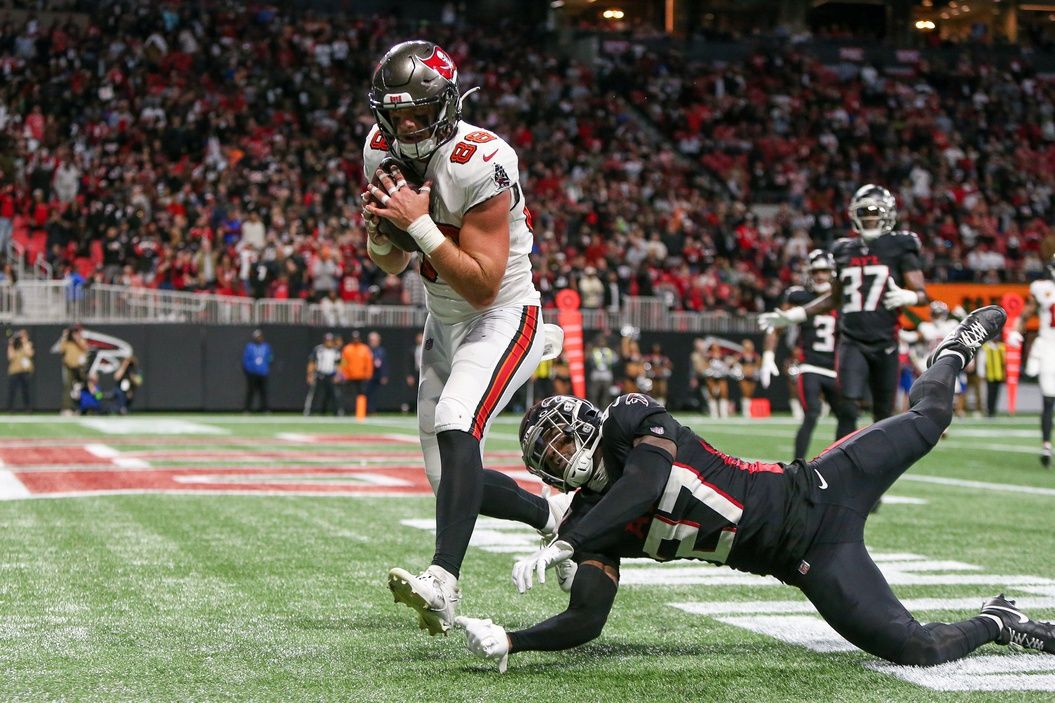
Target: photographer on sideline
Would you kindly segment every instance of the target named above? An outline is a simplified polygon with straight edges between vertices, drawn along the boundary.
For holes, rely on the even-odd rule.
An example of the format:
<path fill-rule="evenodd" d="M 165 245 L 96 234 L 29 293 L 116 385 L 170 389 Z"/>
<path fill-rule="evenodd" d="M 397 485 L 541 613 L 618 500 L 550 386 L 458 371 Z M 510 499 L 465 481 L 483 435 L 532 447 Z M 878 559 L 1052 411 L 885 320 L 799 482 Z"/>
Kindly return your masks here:
<path fill-rule="evenodd" d="M 62 371 L 63 377 L 62 415 L 74 415 L 75 401 L 72 394 L 75 383 L 85 384 L 85 366 L 87 359 L 88 346 L 83 338 L 81 325 L 76 324 L 65 329 L 58 343 L 58 352 L 62 355 L 63 363 Z"/>
<path fill-rule="evenodd" d="M 21 392 L 23 408 L 27 413 L 31 413 L 33 409 L 30 394 L 30 382 L 34 369 L 34 361 L 35 351 L 26 329 L 21 329 L 10 336 L 7 347 L 8 371 L 9 378 L 7 410 L 14 411 L 15 392 Z"/>

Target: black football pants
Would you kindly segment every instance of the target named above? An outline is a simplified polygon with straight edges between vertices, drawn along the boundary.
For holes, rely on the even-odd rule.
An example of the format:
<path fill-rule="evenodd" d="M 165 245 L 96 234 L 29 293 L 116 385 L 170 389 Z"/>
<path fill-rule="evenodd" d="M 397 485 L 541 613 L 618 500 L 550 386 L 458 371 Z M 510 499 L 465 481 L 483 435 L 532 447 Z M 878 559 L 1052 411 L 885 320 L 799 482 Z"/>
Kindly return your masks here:
<path fill-rule="evenodd" d="M 919 377 L 910 392 L 910 411 L 877 423 L 846 438 L 807 465 L 807 470 L 816 473 L 816 502 L 813 519 L 814 539 L 791 583 L 798 586 L 835 630 L 860 649 L 899 664 L 929 666 L 960 658 L 982 645 L 997 639 L 997 624 L 979 617 L 951 624 L 937 623 L 923 625 L 914 618 L 899 601 L 864 546 L 863 535 L 865 520 L 872 505 L 904 472 L 935 445 L 952 418 L 954 390 L 961 365 L 959 359 L 945 357 Z"/>
<path fill-rule="evenodd" d="M 845 338 L 838 345 L 836 361 L 838 378 L 841 392 L 846 399 L 858 402 L 863 401 L 870 391 L 872 400 L 873 418 L 876 422 L 892 416 L 896 398 L 900 363 L 897 342 L 893 339 L 889 348 L 870 349 Z"/>

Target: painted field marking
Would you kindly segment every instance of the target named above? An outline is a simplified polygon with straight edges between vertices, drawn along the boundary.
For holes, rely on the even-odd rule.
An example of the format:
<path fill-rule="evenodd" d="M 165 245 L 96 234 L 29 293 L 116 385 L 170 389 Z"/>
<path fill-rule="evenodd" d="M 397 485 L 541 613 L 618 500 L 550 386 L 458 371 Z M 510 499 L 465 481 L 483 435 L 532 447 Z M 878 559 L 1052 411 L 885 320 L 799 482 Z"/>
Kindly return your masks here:
<path fill-rule="evenodd" d="M 988 491 L 995 491 L 1047 496 L 1055 496 L 1055 489 L 1031 486 L 987 482 L 923 475 L 905 474 L 898 480 L 927 483 Z"/>
<path fill-rule="evenodd" d="M 111 446 L 99 443 L 90 443 L 83 446 L 89 454 L 104 459 L 109 459 L 112 464 L 117 467 L 127 469 L 146 469 L 151 467 L 150 463 L 143 459 L 132 457 L 122 456 L 122 452 Z"/>
<path fill-rule="evenodd" d="M 162 434 L 167 435 L 179 434 L 210 435 L 230 434 L 228 430 L 211 425 L 186 420 L 145 418 L 92 418 L 79 420 L 79 424 L 105 434 L 124 435 L 141 435 L 146 436 Z"/>
<path fill-rule="evenodd" d="M 1036 654 L 1017 655 L 991 655 L 975 656 L 927 668 L 895 665 L 887 662 L 877 661 L 864 662 L 865 667 L 932 690 L 945 692 L 960 691 L 1055 691 L 1055 666 L 1050 655 Z"/>
<path fill-rule="evenodd" d="M 0 500 L 24 499 L 30 495 L 29 491 L 13 472 L 6 470 L 0 470 Z"/>
<path fill-rule="evenodd" d="M 360 472 L 345 474 L 336 478 L 331 474 L 313 474 L 306 472 L 301 474 L 214 474 L 175 476 L 173 480 L 178 483 L 187 484 L 236 484 L 240 483 L 257 484 L 294 484 L 299 485 L 308 483 L 319 486 L 346 486 L 354 484 L 389 487 L 413 487 L 415 482 L 400 478 L 376 473 Z"/>

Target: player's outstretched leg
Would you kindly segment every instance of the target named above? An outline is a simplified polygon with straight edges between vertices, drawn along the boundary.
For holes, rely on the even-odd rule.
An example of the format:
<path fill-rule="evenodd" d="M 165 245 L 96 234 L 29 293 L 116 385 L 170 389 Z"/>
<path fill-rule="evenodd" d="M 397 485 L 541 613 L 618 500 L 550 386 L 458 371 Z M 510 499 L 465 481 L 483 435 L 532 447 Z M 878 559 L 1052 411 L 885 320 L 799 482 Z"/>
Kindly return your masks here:
<path fill-rule="evenodd" d="M 928 368 L 917 380 L 909 393 L 910 411 L 879 422 L 853 435 L 847 440 L 829 449 L 811 464 L 833 487 L 843 484 L 855 487 L 847 495 L 847 506 L 862 511 L 870 510 L 876 501 L 905 470 L 933 448 L 952 419 L 954 394 L 959 373 L 985 341 L 997 336 L 1006 321 L 1006 313 L 999 306 L 990 306 L 973 311 L 937 348 L 928 360 Z"/>
<path fill-rule="evenodd" d="M 1009 645 L 1055 654 L 1055 627 L 1052 623 L 1032 620 L 1016 607 L 1014 601 L 1005 598 L 1003 593 L 984 602 L 980 614 L 993 620 L 1000 629 L 995 643 Z"/>

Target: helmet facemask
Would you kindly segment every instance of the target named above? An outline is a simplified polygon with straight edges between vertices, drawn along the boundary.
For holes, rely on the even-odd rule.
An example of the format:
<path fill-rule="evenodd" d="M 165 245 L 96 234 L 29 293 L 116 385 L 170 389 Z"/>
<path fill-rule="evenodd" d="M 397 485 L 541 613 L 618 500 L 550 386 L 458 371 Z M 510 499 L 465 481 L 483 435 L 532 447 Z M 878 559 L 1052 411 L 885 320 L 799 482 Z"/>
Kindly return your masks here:
<path fill-rule="evenodd" d="M 595 490 L 603 489 L 607 478 L 594 456 L 601 437 L 599 415 L 594 407 L 586 401 L 568 396 L 556 396 L 545 400 L 528 411 L 521 426 L 520 437 L 524 462 L 529 472 L 538 477 L 546 483 L 563 491 L 569 491 L 586 485 Z"/>
<path fill-rule="evenodd" d="M 444 99 L 427 100 L 409 104 L 376 105 L 371 92 L 371 108 L 380 131 L 390 146 L 391 151 L 398 157 L 406 159 L 425 160 L 440 146 L 454 136 L 461 111 L 449 109 L 451 105 L 457 105 L 457 90 L 452 87 L 454 103 Z M 400 117 L 399 112 L 423 107 L 431 107 L 431 117 L 425 121 L 425 126 L 413 131 L 400 134 L 399 127 Z"/>
<path fill-rule="evenodd" d="M 893 196 L 887 189 L 873 185 L 866 185 L 857 191 L 851 201 L 848 214 L 852 223 L 863 239 L 867 241 L 873 240 L 893 230 L 897 220 L 896 202 Z"/>
<path fill-rule="evenodd" d="M 814 292 L 823 294 L 829 292 L 831 288 L 831 282 L 833 275 L 834 263 L 830 254 L 822 249 L 815 249 L 809 253 L 808 257 L 809 261 L 809 271 L 811 288 Z"/>

